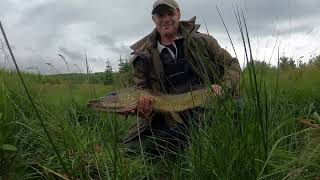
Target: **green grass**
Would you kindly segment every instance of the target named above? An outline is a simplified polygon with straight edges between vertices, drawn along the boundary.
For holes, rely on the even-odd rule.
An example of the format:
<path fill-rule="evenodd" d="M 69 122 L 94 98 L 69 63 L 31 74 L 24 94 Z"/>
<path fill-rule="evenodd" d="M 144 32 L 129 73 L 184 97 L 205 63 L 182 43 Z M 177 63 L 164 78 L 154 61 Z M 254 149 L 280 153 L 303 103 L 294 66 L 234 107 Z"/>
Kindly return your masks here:
<path fill-rule="evenodd" d="M 320 74 L 317 68 L 307 68 L 300 70 L 291 70 L 280 72 L 278 86 L 276 85 L 277 73 L 275 69 L 269 68 L 263 71 L 259 100 L 261 112 L 257 112 L 257 105 L 253 95 L 243 91 L 243 100 L 239 106 L 227 101 L 224 106 L 217 104 L 215 109 L 206 113 L 200 124 L 195 122 L 190 131 L 190 143 L 186 153 L 182 153 L 177 157 L 158 158 L 152 161 L 149 156 L 128 156 L 124 151 L 121 141 L 129 127 L 136 120 L 133 118 L 127 121 L 122 117 L 111 114 L 92 112 L 86 108 L 86 101 L 91 98 L 98 97 L 112 91 L 113 87 L 96 84 L 75 84 L 71 81 L 64 81 L 60 84 L 52 84 L 36 82 L 37 76 L 30 74 L 23 74 L 28 86 L 53 140 L 67 167 L 69 174 L 64 171 L 30 104 L 16 74 L 0 70 L 0 145 L 15 147 L 0 150 L 0 177 L 12 179 L 33 179 L 65 177 L 83 179 L 139 179 L 143 178 L 152 179 L 162 178 L 177 179 L 276 179 L 284 178 L 305 179 L 319 177 L 320 155 L 320 135 L 319 130 L 306 130 L 297 123 L 300 117 L 311 118 L 315 111 L 320 112 Z M 244 78 L 248 81 L 248 73 L 245 69 Z M 237 118 L 232 116 L 236 113 Z"/>

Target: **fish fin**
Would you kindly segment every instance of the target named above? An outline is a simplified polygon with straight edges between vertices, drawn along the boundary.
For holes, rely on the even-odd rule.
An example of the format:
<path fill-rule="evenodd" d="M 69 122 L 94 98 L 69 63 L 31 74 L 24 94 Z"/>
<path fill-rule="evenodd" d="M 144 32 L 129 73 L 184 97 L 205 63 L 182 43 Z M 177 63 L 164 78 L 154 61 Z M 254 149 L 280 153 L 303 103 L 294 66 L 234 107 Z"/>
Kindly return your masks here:
<path fill-rule="evenodd" d="M 170 113 L 174 120 L 182 124 L 183 122 L 182 118 L 175 112 L 170 112 Z"/>
<path fill-rule="evenodd" d="M 131 126 L 131 128 L 129 128 L 127 135 L 123 138 L 123 142 L 126 143 L 130 141 L 139 136 L 139 132 L 141 134 L 143 132 L 147 129 L 148 129 L 149 125 L 150 125 L 149 120 L 148 120 L 144 118 L 138 118 L 136 123 Z"/>

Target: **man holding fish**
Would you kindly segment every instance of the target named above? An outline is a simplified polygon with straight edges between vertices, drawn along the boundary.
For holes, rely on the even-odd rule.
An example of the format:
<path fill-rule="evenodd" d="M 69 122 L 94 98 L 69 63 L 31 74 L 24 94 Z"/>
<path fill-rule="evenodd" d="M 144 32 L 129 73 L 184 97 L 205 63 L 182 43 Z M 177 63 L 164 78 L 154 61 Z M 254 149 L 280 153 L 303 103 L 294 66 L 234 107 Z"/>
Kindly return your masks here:
<path fill-rule="evenodd" d="M 198 90 L 205 87 L 211 87 L 213 94 L 217 97 L 222 97 L 227 94 L 233 96 L 239 96 L 240 68 L 238 60 L 232 57 L 227 51 L 220 47 L 216 40 L 212 36 L 198 32 L 200 25 L 195 24 L 195 17 L 187 21 L 180 21 L 181 13 L 179 6 L 175 0 L 158 0 L 153 4 L 152 13 L 152 19 L 155 25 L 155 29 L 149 34 L 131 46 L 133 56 L 130 62 L 133 68 L 133 77 L 138 89 L 145 89 L 157 93 L 173 95 L 186 93 Z M 192 119 L 200 118 L 196 116 L 204 111 L 202 108 L 191 108 L 181 112 L 155 112 L 153 109 L 153 104 L 155 100 L 152 96 L 141 96 L 138 100 L 137 105 L 135 109 L 129 109 L 119 114 L 125 115 L 137 113 L 140 117 L 135 125 L 129 131 L 128 135 L 125 137 L 124 142 L 129 152 L 134 152 L 139 153 L 141 149 L 140 143 L 142 141 L 143 150 L 153 153 L 161 153 L 185 148 L 187 135 L 186 127 L 191 124 Z"/>

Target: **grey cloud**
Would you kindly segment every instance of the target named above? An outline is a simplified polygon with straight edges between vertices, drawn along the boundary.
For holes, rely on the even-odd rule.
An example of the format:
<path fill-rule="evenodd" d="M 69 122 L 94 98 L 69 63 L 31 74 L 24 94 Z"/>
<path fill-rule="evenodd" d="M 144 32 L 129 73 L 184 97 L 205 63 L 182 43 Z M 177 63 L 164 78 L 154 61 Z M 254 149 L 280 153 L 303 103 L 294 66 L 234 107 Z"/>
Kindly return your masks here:
<path fill-rule="evenodd" d="M 67 59 L 67 62 L 69 57 L 73 62 L 75 61 L 79 61 L 84 59 L 84 57 L 83 53 L 80 52 L 75 50 L 71 50 L 65 47 L 59 47 L 59 52 L 62 52 L 62 55 L 66 56 L 65 55 L 68 57 L 64 57 Z"/>
<path fill-rule="evenodd" d="M 97 35 L 96 39 L 97 39 L 98 42 L 109 46 L 114 46 L 115 44 L 115 40 L 109 36 L 105 34 L 101 35 Z"/>
<path fill-rule="evenodd" d="M 103 35 L 98 35 L 97 34 L 96 39 L 98 43 L 106 46 L 106 48 L 108 48 L 112 50 L 112 51 L 121 55 L 122 54 L 128 54 L 130 50 L 129 51 L 129 46 L 122 44 L 117 44 L 117 41 L 111 37 L 106 34 L 101 34 Z"/>
<path fill-rule="evenodd" d="M 14 8 L 13 7 L 13 3 L 9 1 L 0 1 L 0 9 L 1 7 L 0 12 L 0 17 L 2 17 L 10 11 L 10 9 Z"/>
<path fill-rule="evenodd" d="M 86 22 L 86 16 L 80 13 L 75 9 L 71 8 L 67 8 L 63 6 L 62 1 L 50 1 L 47 3 L 41 4 L 27 10 L 17 24 L 19 24 L 19 26 L 26 34 L 30 34 L 32 36 L 42 37 L 38 43 L 45 48 L 48 44 L 52 44 L 58 37 L 59 39 L 60 34 L 64 29 L 67 25 L 72 24 L 78 22 L 82 22 L 82 23 Z"/>
<path fill-rule="evenodd" d="M 64 1 L 49 1 L 46 3 L 40 4 L 26 11 L 23 17 L 20 21 L 21 24 L 42 24 L 42 26 L 44 26 L 48 25 L 48 24 L 43 24 L 43 22 L 48 22 L 53 25 L 58 26 L 63 26 L 69 23 L 74 23 L 78 21 L 84 22 L 85 21 L 89 19 L 87 18 L 91 16 L 81 11 L 81 7 L 77 6 L 77 4 L 72 5 L 68 3 L 64 3 Z"/>
<path fill-rule="evenodd" d="M 43 64 L 39 57 L 43 56 L 56 57 L 59 52 L 64 54 L 72 60 L 83 59 L 83 54 L 84 50 L 88 50 L 90 55 L 94 54 L 96 57 L 89 57 L 92 68 L 97 70 L 104 66 L 104 62 L 102 57 L 117 57 L 129 53 L 129 44 L 141 38 L 151 31 L 154 27 L 150 14 L 153 1 L 147 0 L 131 1 L 133 0 L 111 1 L 112 0 L 94 2 L 86 0 L 68 1 L 63 1 L 47 0 L 40 3 L 33 3 L 24 9 L 25 3 L 19 3 L 8 0 L 0 0 L 0 17 L 5 19 L 9 28 L 8 32 L 10 36 L 14 37 L 12 42 L 21 58 L 28 57 L 22 61 Z M 232 7 L 238 5 L 240 10 L 243 10 L 247 18 L 248 27 L 251 35 L 262 38 L 278 34 L 295 34 L 312 32 L 311 34 L 317 33 L 311 29 L 319 25 L 318 20 L 320 15 L 319 10 L 320 4 L 319 0 L 233 0 L 208 0 L 186 1 L 178 0 L 182 13 L 183 19 L 188 19 L 195 15 L 197 16 L 197 23 L 203 23 L 202 17 L 205 18 L 210 32 L 219 42 L 227 40 L 224 28 L 216 10 L 216 5 L 218 6 L 229 29 L 232 37 L 237 42 L 240 38 Z M 58 67 L 65 71 L 63 64 L 57 60 Z M 116 67 L 116 60 L 112 64 Z M 205 31 L 204 26 L 200 30 Z"/>
<path fill-rule="evenodd" d="M 318 10 L 320 6 L 320 1 L 316 0 L 296 1 L 298 0 L 285 0 L 281 1 L 275 0 L 264 1 L 260 0 L 254 0 L 232 1 L 203 1 L 200 3 L 197 1 L 191 1 L 182 5 L 182 9 L 183 13 L 185 13 L 187 17 L 197 14 L 200 21 L 202 21 L 202 17 L 204 17 L 211 30 L 220 33 L 224 33 L 224 28 L 216 9 L 216 5 L 220 10 L 224 20 L 232 33 L 237 33 L 238 31 L 235 16 L 233 10 L 233 8 L 237 9 L 238 6 L 240 12 L 243 11 L 246 16 L 248 25 L 251 30 L 261 35 L 272 32 L 274 27 L 269 26 L 278 22 L 289 21 L 293 24 L 296 19 L 307 17 L 318 17 L 320 14 Z M 310 27 L 316 24 L 308 24 Z"/>

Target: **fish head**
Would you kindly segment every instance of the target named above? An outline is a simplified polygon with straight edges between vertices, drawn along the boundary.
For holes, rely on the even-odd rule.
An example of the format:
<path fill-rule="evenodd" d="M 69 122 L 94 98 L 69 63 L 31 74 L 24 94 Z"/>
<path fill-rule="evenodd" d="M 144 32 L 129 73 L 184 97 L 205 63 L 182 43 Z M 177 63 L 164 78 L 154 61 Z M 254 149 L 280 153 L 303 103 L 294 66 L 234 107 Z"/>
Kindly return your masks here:
<path fill-rule="evenodd" d="M 133 110 L 137 107 L 138 98 L 137 93 L 133 92 L 129 90 L 122 90 L 124 91 L 116 92 L 112 92 L 106 96 L 91 100 L 88 101 L 87 106 L 89 108 L 93 109 L 97 111 L 108 112 L 117 112 L 115 113 L 127 112 Z"/>

